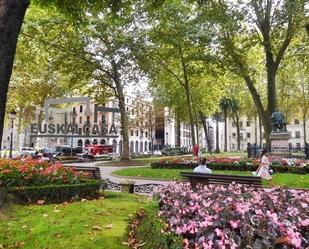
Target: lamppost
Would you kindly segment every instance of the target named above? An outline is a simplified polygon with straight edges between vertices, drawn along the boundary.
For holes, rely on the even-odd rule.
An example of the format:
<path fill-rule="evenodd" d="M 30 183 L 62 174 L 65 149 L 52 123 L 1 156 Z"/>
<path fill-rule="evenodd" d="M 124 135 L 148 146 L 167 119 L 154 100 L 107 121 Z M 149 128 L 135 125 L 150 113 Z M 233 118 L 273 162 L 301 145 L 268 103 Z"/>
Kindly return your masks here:
<path fill-rule="evenodd" d="M 166 144 L 168 147 L 168 132 L 166 132 Z"/>
<path fill-rule="evenodd" d="M 10 145 L 9 158 L 12 158 L 13 142 L 13 135 L 14 121 L 16 117 L 16 113 L 17 114 L 15 110 L 13 110 L 9 113 L 9 117 L 11 120 L 11 128 L 10 141 Z"/>

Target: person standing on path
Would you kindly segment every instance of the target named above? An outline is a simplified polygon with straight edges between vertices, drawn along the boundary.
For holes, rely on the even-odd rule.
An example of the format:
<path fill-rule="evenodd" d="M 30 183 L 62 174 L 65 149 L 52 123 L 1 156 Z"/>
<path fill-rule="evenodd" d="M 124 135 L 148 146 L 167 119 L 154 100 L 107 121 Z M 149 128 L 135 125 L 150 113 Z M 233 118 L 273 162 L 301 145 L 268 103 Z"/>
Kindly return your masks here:
<path fill-rule="evenodd" d="M 265 149 L 263 149 L 261 156 L 261 162 L 256 172 L 254 172 L 256 176 L 259 176 L 264 179 L 268 180 L 272 180 L 272 177 L 269 172 L 269 167 L 270 163 L 268 158 L 267 155 L 267 150 Z"/>

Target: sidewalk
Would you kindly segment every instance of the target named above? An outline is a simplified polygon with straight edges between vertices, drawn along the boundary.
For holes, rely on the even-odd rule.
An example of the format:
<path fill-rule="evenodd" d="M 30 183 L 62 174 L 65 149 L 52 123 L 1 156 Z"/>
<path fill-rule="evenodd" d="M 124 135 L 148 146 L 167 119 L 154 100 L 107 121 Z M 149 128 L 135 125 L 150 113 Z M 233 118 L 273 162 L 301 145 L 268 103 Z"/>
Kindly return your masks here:
<path fill-rule="evenodd" d="M 138 179 L 131 177 L 120 177 L 114 176 L 113 177 L 112 172 L 116 171 L 120 169 L 132 168 L 133 167 L 141 168 L 144 166 L 135 166 L 123 167 L 109 166 L 111 167 L 105 166 L 99 166 L 102 178 L 109 178 L 110 181 L 117 183 L 125 181 L 133 181 L 137 184 L 153 184 L 151 183 L 158 184 L 167 185 L 169 181 L 150 180 L 146 179 Z M 77 166 L 90 167 L 94 167 L 97 162 L 84 162 L 80 163 L 69 164 L 66 166 L 73 166 L 71 167 Z"/>

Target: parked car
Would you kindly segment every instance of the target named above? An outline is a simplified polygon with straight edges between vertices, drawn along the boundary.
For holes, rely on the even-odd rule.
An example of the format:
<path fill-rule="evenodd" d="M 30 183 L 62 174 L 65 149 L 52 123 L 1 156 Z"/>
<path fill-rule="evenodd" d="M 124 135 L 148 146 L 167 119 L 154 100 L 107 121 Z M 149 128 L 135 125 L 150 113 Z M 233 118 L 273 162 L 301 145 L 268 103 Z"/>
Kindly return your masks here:
<path fill-rule="evenodd" d="M 20 154 L 25 155 L 23 154 L 35 155 L 36 154 L 36 150 L 34 148 L 30 147 L 22 147 L 20 151 Z"/>
<path fill-rule="evenodd" d="M 93 156 L 106 154 L 113 153 L 113 146 L 111 145 L 93 145 L 85 147 L 86 151 L 87 149 L 90 155 L 91 153 Z"/>
<path fill-rule="evenodd" d="M 186 148 L 182 147 L 175 147 L 171 148 L 166 148 L 161 151 L 162 153 L 162 155 L 167 156 L 182 155 L 187 153 Z"/>

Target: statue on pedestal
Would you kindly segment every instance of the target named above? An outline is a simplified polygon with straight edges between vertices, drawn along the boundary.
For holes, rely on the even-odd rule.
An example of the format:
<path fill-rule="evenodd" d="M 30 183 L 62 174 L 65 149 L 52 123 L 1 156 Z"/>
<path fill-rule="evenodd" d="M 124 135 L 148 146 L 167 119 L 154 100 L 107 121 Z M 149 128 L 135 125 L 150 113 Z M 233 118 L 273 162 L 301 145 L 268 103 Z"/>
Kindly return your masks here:
<path fill-rule="evenodd" d="M 270 125 L 271 123 L 272 128 L 272 132 L 287 132 L 285 119 L 283 114 L 281 112 L 277 111 L 276 111 L 274 112 L 273 112 L 270 118 L 271 118 Z"/>

